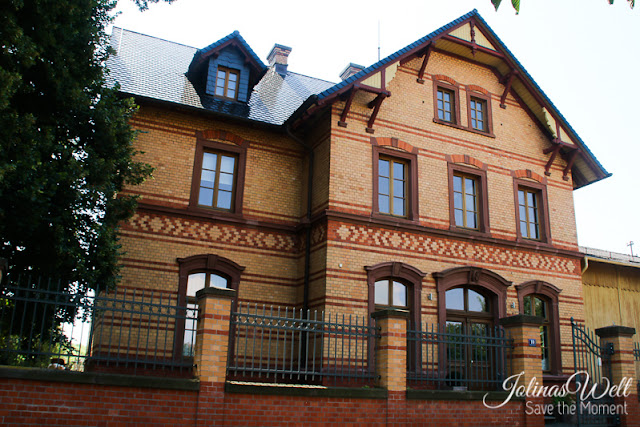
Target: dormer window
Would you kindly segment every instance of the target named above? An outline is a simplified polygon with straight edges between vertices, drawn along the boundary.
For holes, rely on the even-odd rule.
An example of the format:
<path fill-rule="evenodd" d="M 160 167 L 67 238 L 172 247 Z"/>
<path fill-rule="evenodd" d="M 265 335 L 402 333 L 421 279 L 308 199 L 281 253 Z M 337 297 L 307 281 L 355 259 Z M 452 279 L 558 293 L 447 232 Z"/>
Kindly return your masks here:
<path fill-rule="evenodd" d="M 221 97 L 233 100 L 237 99 L 239 76 L 239 71 L 220 66 L 219 66 L 217 71 L 215 95 Z"/>

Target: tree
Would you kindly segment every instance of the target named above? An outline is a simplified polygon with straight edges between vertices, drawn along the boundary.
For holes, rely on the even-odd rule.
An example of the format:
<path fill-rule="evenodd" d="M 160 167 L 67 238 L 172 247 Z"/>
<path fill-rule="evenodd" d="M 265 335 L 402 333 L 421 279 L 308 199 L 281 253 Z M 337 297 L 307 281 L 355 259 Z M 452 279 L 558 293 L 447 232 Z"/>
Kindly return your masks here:
<path fill-rule="evenodd" d="M 77 282 L 84 287 L 104 289 L 115 284 L 118 271 L 117 259 L 120 252 L 117 235 L 118 225 L 133 214 L 136 204 L 135 197 L 118 195 L 125 185 L 137 185 L 151 175 L 152 167 L 136 160 L 132 144 L 135 134 L 127 121 L 136 110 L 132 100 L 119 97 L 114 89 L 105 87 L 105 61 L 109 52 L 105 28 L 111 22 L 116 0 L 5 0 L 0 7 L 0 144 L 0 256 L 9 259 L 12 270 L 29 269 Z M 134 0 L 141 10 L 160 0 Z"/>
<path fill-rule="evenodd" d="M 516 11 L 516 13 L 519 13 L 520 4 L 520 0 L 511 0 L 512 5 L 513 7 Z M 491 0 L 492 3 L 497 11 L 502 1 L 503 0 Z M 634 8 L 635 2 L 635 0 L 627 0 L 631 8 Z M 606 0 L 608 1 L 610 5 L 614 4 L 614 0 Z"/>

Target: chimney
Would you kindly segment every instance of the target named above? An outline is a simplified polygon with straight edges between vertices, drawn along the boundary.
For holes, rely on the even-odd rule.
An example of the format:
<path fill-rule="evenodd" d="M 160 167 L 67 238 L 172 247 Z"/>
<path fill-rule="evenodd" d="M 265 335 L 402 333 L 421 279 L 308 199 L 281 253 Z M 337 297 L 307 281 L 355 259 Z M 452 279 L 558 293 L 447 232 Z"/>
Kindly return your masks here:
<path fill-rule="evenodd" d="M 287 73 L 287 66 L 288 56 L 291 52 L 292 48 L 283 45 L 275 44 L 268 56 L 267 59 L 270 67 L 274 67 L 276 72 L 283 76 Z"/>
<path fill-rule="evenodd" d="M 346 80 L 347 79 L 353 75 L 365 69 L 365 67 L 357 64 L 351 63 L 349 63 L 347 67 L 340 73 L 340 77 L 342 81 Z"/>

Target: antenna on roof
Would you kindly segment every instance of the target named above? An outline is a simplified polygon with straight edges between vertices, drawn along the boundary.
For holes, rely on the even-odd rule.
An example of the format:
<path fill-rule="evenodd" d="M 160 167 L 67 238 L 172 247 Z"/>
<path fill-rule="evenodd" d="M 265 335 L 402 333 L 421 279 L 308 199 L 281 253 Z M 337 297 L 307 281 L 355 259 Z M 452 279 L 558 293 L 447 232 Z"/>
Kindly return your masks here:
<path fill-rule="evenodd" d="M 633 251 L 633 247 L 634 243 L 635 242 L 631 241 L 626 245 L 630 247 L 631 255 L 632 259 L 634 256 Z"/>
<path fill-rule="evenodd" d="M 380 20 L 378 20 L 378 61 L 380 61 Z"/>

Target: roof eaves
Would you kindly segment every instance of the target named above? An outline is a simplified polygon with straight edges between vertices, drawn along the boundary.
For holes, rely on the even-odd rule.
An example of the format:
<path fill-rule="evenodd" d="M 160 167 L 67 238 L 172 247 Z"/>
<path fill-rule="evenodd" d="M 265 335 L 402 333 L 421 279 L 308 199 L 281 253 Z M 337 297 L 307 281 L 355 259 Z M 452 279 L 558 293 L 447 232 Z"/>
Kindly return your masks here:
<path fill-rule="evenodd" d="M 602 175 L 597 181 L 605 178 L 611 176 L 587 146 L 563 115 L 520 62 L 507 47 L 478 12 L 475 15 L 477 19 L 491 35 L 509 57 L 516 65 L 528 80 L 533 87 L 539 94 L 561 121 L 562 123 L 576 139 L 579 143 L 581 148 L 589 154 L 590 158 L 601 171 Z"/>

